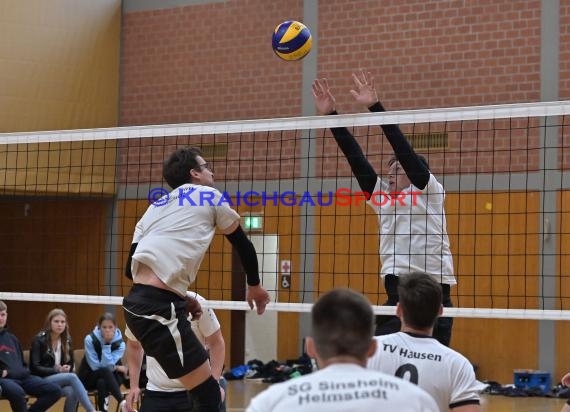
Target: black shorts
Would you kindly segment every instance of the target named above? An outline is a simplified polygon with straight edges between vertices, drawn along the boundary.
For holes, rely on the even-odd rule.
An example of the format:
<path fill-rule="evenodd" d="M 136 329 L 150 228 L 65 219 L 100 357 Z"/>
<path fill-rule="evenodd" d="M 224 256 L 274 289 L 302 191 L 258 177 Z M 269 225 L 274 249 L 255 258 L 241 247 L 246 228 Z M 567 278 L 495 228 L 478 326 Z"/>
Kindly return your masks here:
<path fill-rule="evenodd" d="M 163 392 L 151 391 L 147 389 L 143 392 L 142 401 L 140 412 L 192 412 L 193 408 L 193 404 L 187 391 L 167 392 Z"/>
<path fill-rule="evenodd" d="M 154 357 L 164 370 L 168 377 L 172 379 L 179 378 L 196 369 L 208 360 L 208 354 L 201 343 L 192 331 L 186 308 L 186 300 L 173 292 L 146 285 L 134 284 L 130 292 L 123 300 L 123 306 L 125 318 L 128 327 L 140 343 L 148 356 Z"/>

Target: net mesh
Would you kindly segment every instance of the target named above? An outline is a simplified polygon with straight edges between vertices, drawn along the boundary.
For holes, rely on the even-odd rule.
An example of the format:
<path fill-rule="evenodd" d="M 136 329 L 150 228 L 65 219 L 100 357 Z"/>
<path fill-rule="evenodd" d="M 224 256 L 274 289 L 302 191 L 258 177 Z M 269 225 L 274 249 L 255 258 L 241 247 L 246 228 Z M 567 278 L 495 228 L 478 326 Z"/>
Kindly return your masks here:
<path fill-rule="evenodd" d="M 378 125 L 398 123 L 417 151 L 427 157 L 431 170 L 446 190 L 447 225 L 458 284 L 451 289 L 455 308 L 445 309 L 449 316 L 570 319 L 570 284 L 566 270 L 570 229 L 567 137 L 570 102 L 543 103 L 404 111 L 384 113 L 190 124 L 182 124 L 0 135 L 0 212 L 2 244 L 0 255 L 0 299 L 119 304 L 131 284 L 123 275 L 135 225 L 148 206 L 170 190 L 162 178 L 162 162 L 179 146 L 199 146 L 215 174 L 216 186 L 242 215 L 242 224 L 256 245 L 263 270 L 263 286 L 272 293 L 271 310 L 305 312 L 319 294 L 333 287 L 347 286 L 367 294 L 377 313 L 393 313 L 393 308 L 379 307 L 386 298 L 380 275 L 377 216 L 365 203 L 346 160 L 331 135 L 329 127 L 347 127 L 353 133 L 371 164 L 382 174 L 393 153 Z M 221 236 L 215 237 L 201 267 L 194 287 L 215 307 L 225 309 L 247 309 L 240 296 L 246 280 L 232 255 L 231 245 Z"/>

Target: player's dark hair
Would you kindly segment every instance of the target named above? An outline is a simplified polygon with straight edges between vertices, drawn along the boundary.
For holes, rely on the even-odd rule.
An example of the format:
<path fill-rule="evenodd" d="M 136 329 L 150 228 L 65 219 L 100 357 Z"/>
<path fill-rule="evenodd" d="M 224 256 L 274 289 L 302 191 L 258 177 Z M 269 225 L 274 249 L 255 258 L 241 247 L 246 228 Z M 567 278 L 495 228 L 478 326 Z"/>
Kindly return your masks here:
<path fill-rule="evenodd" d="M 326 359 L 337 356 L 350 356 L 364 360 L 370 347 L 374 331 L 374 317 L 371 305 L 363 295 L 347 288 L 337 288 L 322 295 L 312 307 L 312 336 L 315 344 L 315 348 L 321 358 Z"/>
<path fill-rule="evenodd" d="M 199 164 L 196 156 L 201 156 L 201 152 L 199 148 L 195 147 L 187 147 L 185 148 L 181 148 L 177 150 L 164 162 L 163 169 L 163 176 L 170 187 L 174 189 L 184 184 L 191 183 L 190 170 L 199 168 Z"/>
<path fill-rule="evenodd" d="M 442 286 L 434 280 L 433 277 L 424 273 L 411 273 L 399 275 L 399 283 L 398 287 L 399 301 L 405 323 L 413 328 L 422 329 L 433 327 L 437 319 L 442 302 Z"/>

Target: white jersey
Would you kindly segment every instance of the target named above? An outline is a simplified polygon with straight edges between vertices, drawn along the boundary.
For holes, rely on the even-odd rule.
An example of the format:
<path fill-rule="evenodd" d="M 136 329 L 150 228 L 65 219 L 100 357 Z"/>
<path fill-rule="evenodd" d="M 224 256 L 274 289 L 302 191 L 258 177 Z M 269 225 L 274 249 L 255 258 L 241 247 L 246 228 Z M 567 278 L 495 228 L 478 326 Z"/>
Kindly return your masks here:
<path fill-rule="evenodd" d="M 469 361 L 461 354 L 443 345 L 433 338 L 426 336 L 412 335 L 402 332 L 375 337 L 378 345 L 376 352 L 368 361 L 368 368 L 379 371 L 411 381 L 430 394 L 436 401 L 441 411 L 466 404 L 479 404 L 480 397 L 479 392 L 484 386 L 476 380 L 473 368 Z"/>
<path fill-rule="evenodd" d="M 203 185 L 184 184 L 150 206 L 136 226 L 132 243 L 139 243 L 132 258 L 132 268 L 133 279 L 136 279 L 138 264 L 142 263 L 150 267 L 153 271 L 166 285 L 184 295 L 189 287 L 194 281 L 202 260 L 213 238 L 216 228 L 224 230 L 231 226 L 239 217 L 238 213 L 229 207 L 228 202 L 217 189 Z"/>
<path fill-rule="evenodd" d="M 146 362 L 147 362 L 146 371 L 148 380 L 146 388 L 153 391 L 166 392 L 176 392 L 186 390 L 183 384 L 177 379 L 170 379 L 166 374 L 156 359 L 147 355 Z M 206 308 L 199 320 L 191 321 L 192 330 L 205 347 L 206 342 L 206 338 L 212 335 L 220 329 L 220 324 L 214 312 L 211 308 Z M 187 292 L 187 295 L 196 298 L 201 304 L 206 301 L 202 296 L 194 292 Z M 128 339 L 135 341 L 137 340 L 128 327 L 126 327 L 125 334 Z"/>
<path fill-rule="evenodd" d="M 442 186 L 431 173 L 428 182 L 423 191 L 412 185 L 397 194 L 389 195 L 387 183 L 378 178 L 372 197 L 366 202 L 378 213 L 379 231 L 379 251 L 382 264 L 381 275 L 421 272 L 437 276 L 437 282 L 445 284 L 456 285 L 449 239 L 447 233 L 445 212 L 444 208 L 445 192 Z"/>
<path fill-rule="evenodd" d="M 438 411 L 435 401 L 424 391 L 406 381 L 375 371 L 368 370 L 356 364 L 333 364 L 323 369 L 301 377 L 292 379 L 285 382 L 274 384 L 251 400 L 245 412 L 336 412 L 387 411 L 410 412 L 434 412 Z"/>

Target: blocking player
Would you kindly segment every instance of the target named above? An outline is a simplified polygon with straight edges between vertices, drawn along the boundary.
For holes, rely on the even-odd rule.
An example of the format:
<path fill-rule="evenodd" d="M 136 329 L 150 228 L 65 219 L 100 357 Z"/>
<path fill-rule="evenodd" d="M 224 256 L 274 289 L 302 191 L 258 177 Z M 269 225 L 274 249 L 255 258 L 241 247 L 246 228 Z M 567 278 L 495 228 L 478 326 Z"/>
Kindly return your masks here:
<path fill-rule="evenodd" d="M 450 286 L 456 284 L 444 209 L 445 192 L 442 186 L 431 173 L 426 159 L 415 152 L 397 125 L 381 125 L 382 129 L 395 154 L 389 165 L 387 182 L 379 178 L 375 170 L 365 157 L 359 144 L 345 126 L 331 129 L 335 140 L 347 159 L 361 189 L 378 215 L 380 248 L 379 252 L 382 263 L 381 273 L 388 298 L 384 305 L 395 306 L 398 301 L 397 287 L 400 275 L 414 271 L 429 273 L 441 283 L 444 293 L 444 306 L 451 307 Z M 372 75 L 363 73 L 359 76 L 353 74 L 355 89 L 350 91 L 355 100 L 375 112 L 385 111 L 378 99 Z M 336 102 L 325 79 L 314 80 L 312 90 L 317 111 L 327 115 L 336 114 Z M 401 329 L 397 316 L 377 316 L 376 336 L 396 332 Z M 448 346 L 451 340 L 452 318 L 439 318 L 434 334 L 439 341 Z M 383 202 L 384 192 L 399 201 Z M 420 192 L 413 201 L 410 194 Z M 380 194 L 381 198 L 372 198 L 372 194 Z"/>

